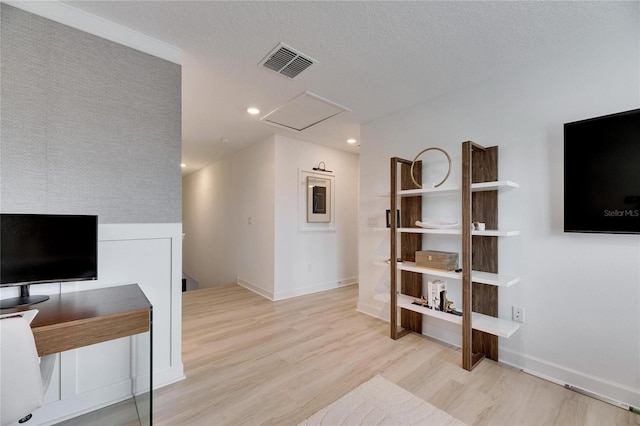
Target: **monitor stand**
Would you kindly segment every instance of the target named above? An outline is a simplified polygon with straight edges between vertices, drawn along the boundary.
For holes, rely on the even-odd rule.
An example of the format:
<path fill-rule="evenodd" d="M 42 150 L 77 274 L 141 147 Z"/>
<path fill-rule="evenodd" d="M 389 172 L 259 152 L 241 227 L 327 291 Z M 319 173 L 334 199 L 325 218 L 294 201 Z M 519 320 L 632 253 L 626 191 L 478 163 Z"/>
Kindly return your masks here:
<path fill-rule="evenodd" d="M 42 302 L 47 300 L 51 297 L 47 295 L 30 295 L 29 285 L 20 285 L 20 296 L 12 298 L 0 300 L 0 309 L 5 309 L 23 306 L 26 306 Z"/>

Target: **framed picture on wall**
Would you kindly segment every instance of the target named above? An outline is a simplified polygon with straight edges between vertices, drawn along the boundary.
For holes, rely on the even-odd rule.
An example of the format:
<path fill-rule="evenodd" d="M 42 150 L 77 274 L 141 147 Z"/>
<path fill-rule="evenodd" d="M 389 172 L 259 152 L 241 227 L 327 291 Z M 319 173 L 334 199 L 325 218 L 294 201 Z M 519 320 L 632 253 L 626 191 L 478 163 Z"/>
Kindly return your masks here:
<path fill-rule="evenodd" d="M 336 221 L 339 215 L 336 210 L 338 204 L 336 201 L 336 176 L 333 174 L 309 170 L 298 169 L 298 191 L 297 220 L 299 232 L 336 232 Z"/>
<path fill-rule="evenodd" d="M 307 223 L 327 223 L 331 222 L 331 181 L 325 178 L 312 176 L 307 176 Z"/>

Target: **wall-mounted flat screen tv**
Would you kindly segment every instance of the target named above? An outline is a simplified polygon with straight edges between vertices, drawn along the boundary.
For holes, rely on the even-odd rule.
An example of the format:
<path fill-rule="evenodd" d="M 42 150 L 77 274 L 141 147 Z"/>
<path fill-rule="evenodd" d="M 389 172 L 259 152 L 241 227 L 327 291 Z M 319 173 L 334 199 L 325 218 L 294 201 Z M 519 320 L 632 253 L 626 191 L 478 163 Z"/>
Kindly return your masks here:
<path fill-rule="evenodd" d="M 617 234 L 640 234 L 640 109 L 628 111 L 564 124 L 564 232 L 606 233 Z"/>

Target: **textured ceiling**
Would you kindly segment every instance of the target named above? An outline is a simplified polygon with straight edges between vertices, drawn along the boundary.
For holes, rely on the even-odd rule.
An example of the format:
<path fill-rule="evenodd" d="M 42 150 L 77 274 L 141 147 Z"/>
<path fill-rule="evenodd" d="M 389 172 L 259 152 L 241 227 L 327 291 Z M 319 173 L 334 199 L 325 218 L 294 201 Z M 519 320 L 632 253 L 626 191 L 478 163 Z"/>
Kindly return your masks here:
<path fill-rule="evenodd" d="M 180 48 L 183 52 L 183 160 L 191 172 L 228 154 L 277 133 L 353 152 L 360 150 L 344 142 L 351 137 L 358 139 L 360 125 L 443 94 L 475 83 L 543 58 L 583 49 L 617 31 L 617 24 L 630 14 L 638 15 L 638 2 L 479 2 L 321 1 L 276 2 L 226 1 L 66 1 L 72 6 L 120 24 Z M 290 133 L 259 122 L 259 118 L 306 90 L 352 109 L 299 133 Z M 319 61 L 293 80 L 259 67 L 259 63 L 280 41 Z M 244 111 L 249 104 L 261 108 L 260 116 L 250 116 Z M 221 144 L 222 137 L 230 139 L 228 144 Z"/>

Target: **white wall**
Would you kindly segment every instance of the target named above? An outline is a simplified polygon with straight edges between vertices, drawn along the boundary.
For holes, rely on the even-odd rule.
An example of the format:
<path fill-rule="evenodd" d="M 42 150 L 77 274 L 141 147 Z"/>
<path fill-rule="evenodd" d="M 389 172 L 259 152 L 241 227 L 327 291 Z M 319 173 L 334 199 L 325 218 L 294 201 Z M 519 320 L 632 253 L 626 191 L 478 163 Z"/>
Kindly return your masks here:
<path fill-rule="evenodd" d="M 357 231 L 358 157 L 352 154 L 281 136 L 273 136 L 183 178 L 183 183 L 184 271 L 203 287 L 236 282 L 270 299 L 275 300 L 324 290 L 357 282 Z M 328 232 L 308 232 L 299 230 L 299 170 L 310 170 L 323 160 L 335 177 L 335 230 Z"/>
<path fill-rule="evenodd" d="M 358 270 L 357 258 L 358 184 L 358 156 L 345 152 L 281 136 L 276 136 L 276 153 L 275 182 L 276 186 L 275 219 L 275 277 L 276 287 L 273 299 L 280 299 L 329 289 L 357 282 Z M 324 175 L 335 177 L 335 231 L 306 231 L 304 220 L 306 201 L 303 196 L 306 183 L 300 179 L 300 171 L 311 172 L 323 160 L 325 167 L 333 172 Z"/>
<path fill-rule="evenodd" d="M 273 243 L 274 233 L 274 171 L 275 143 L 272 136 L 265 141 L 233 158 L 234 180 L 240 184 L 231 186 L 235 190 L 232 209 L 233 219 L 229 222 L 224 223 L 223 227 L 229 227 L 228 242 L 233 245 L 232 262 L 236 266 L 234 280 L 249 286 L 260 294 L 271 294 L 275 289 L 274 274 L 274 264 L 275 252 Z"/>
<path fill-rule="evenodd" d="M 183 263 L 185 273 L 196 280 L 202 288 L 235 282 L 239 279 L 258 292 L 269 294 L 274 293 L 274 248 L 273 244 L 274 226 L 274 180 L 275 146 L 274 136 L 238 152 L 199 171 L 183 177 L 183 221 L 185 233 Z"/>
<path fill-rule="evenodd" d="M 360 311 L 388 319 L 388 306 L 372 299 L 375 293 L 388 291 L 388 269 L 373 265 L 376 259 L 388 256 L 387 234 L 367 227 L 367 219 L 374 218 L 384 227 L 383 213 L 389 202 L 374 196 L 388 191 L 389 157 L 396 156 L 410 159 L 427 146 L 440 146 L 451 154 L 456 165 L 449 183 L 460 183 L 460 141 L 472 140 L 485 146 L 500 146 L 500 178 L 519 182 L 521 188 L 500 193 L 500 226 L 519 229 L 521 236 L 499 240 L 500 272 L 520 275 L 521 281 L 512 287 L 500 290 L 499 317 L 510 318 L 512 305 L 524 306 L 526 322 L 511 339 L 500 339 L 500 360 L 560 383 L 569 383 L 635 406 L 640 405 L 640 237 L 631 235 L 563 234 L 563 123 L 640 107 L 640 16 L 638 4 L 628 3 L 616 26 L 598 42 L 587 46 L 576 46 L 575 51 L 496 77 L 491 81 L 453 93 L 363 126 L 361 156 L 360 247 Z M 425 333 L 460 345 L 459 329 L 429 318 Z M 460 217 L 458 200 L 430 198 L 430 202 L 448 204 L 454 212 L 450 215 Z M 457 244 L 426 236 L 424 247 L 435 248 Z"/>

